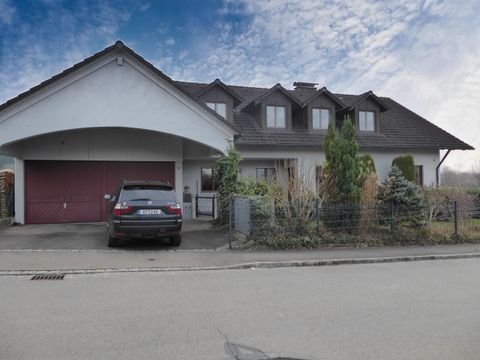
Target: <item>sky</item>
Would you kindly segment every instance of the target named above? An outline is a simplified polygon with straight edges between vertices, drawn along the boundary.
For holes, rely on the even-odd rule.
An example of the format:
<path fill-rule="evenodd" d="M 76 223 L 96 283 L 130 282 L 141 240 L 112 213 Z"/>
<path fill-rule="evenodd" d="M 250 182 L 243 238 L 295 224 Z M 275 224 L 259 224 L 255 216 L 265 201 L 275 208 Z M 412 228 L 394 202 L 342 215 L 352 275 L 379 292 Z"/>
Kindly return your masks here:
<path fill-rule="evenodd" d="M 217 78 L 228 84 L 270 87 L 278 82 L 290 89 L 294 81 L 316 82 L 336 93 L 360 94 L 371 89 L 377 95 L 390 97 L 476 148 L 480 149 L 480 0 L 409 0 L 387 1 L 359 0 L 189 0 L 185 1 L 33 0 L 0 0 L 0 104 L 120 39 L 175 80 L 210 82 Z M 453 151 L 444 163 L 450 168 L 460 171 L 480 170 L 480 151 Z"/>

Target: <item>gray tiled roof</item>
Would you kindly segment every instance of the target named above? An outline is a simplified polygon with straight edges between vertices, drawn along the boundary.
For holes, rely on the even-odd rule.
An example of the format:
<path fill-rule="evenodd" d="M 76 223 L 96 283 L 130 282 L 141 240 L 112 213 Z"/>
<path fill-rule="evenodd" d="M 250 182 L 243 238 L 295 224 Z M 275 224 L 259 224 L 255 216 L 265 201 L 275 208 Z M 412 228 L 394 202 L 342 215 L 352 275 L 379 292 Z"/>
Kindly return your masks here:
<path fill-rule="evenodd" d="M 370 134 L 358 134 L 357 137 L 360 148 L 423 149 L 460 149 L 464 150 L 473 149 L 472 147 L 391 99 L 386 97 L 378 97 L 388 109 L 380 114 L 380 133 Z M 250 103 L 270 90 L 266 88 L 235 86 L 228 87 L 243 99 L 242 103 L 234 109 L 234 125 L 241 135 L 236 140 L 236 144 L 240 146 L 281 146 L 304 147 L 321 147 L 323 143 L 324 133 L 318 132 L 310 132 L 306 129 L 298 129 L 274 130 L 262 128 L 256 119 L 249 113 L 242 110 Z M 201 91 L 207 84 L 175 81 L 177 85 L 192 96 Z M 310 90 L 287 90 L 290 94 L 302 103 L 313 94 Z M 356 102 L 361 95 L 334 94 L 348 107 Z"/>
<path fill-rule="evenodd" d="M 380 114 L 380 134 L 358 134 L 358 141 L 361 148 L 450 149 L 474 149 L 470 146 L 389 98 L 378 98 L 388 109 Z M 239 95 L 238 101 L 243 100 L 234 110 L 234 119 L 233 124 L 216 114 L 217 118 L 239 133 L 235 143 L 240 146 L 260 146 L 264 145 L 271 146 L 319 147 L 323 144 L 324 133 L 312 133 L 305 129 L 270 130 L 261 127 L 257 121 L 247 112 L 242 110 L 254 100 L 259 98 L 271 89 L 262 88 L 226 85 L 234 92 Z M 176 87 L 194 100 L 198 101 L 204 108 L 208 109 L 204 103 L 198 99 L 197 94 L 210 84 L 182 82 L 173 80 L 120 41 L 116 43 L 74 65 L 69 68 L 34 87 L 0 105 L 0 112 L 5 109 L 99 58 L 109 52 L 121 49 L 131 55 L 164 80 Z M 312 90 L 285 90 L 294 98 L 300 103 L 304 103 L 312 94 Z M 332 94 L 348 107 L 352 106 L 363 95 Z"/>

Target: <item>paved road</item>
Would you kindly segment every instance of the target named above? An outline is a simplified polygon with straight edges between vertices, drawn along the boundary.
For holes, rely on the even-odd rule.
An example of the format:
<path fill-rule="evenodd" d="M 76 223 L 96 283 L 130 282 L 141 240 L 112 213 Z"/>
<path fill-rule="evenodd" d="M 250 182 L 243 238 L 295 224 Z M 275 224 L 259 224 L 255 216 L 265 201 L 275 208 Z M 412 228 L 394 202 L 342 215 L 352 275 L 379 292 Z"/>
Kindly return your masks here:
<path fill-rule="evenodd" d="M 225 338 L 219 332 L 223 332 L 230 341 L 259 349 L 243 359 L 261 359 L 261 351 L 272 357 L 279 356 L 307 359 L 479 359 L 480 350 L 480 259 L 326 267 L 223 271 L 112 274 L 71 276 L 62 281 L 32 281 L 24 277 L 0 277 L 0 359 L 233 359 L 227 352 Z"/>

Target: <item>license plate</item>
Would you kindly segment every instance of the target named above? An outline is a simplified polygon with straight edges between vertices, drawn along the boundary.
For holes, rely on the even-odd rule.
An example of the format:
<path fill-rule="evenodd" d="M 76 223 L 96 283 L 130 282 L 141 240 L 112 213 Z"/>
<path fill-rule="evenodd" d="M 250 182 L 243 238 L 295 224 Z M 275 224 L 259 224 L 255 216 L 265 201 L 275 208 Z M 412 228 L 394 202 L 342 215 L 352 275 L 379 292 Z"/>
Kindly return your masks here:
<path fill-rule="evenodd" d="M 141 209 L 143 210 L 138 210 L 138 214 L 141 215 L 158 215 L 162 214 L 162 210 L 160 209 Z"/>

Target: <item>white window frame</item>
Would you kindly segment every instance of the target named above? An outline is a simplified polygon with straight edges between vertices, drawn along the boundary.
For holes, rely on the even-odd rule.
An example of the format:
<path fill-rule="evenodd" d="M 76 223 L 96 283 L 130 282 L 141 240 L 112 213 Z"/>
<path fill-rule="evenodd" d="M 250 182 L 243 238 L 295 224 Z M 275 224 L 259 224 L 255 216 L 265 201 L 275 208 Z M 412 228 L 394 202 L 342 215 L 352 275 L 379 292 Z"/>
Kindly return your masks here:
<path fill-rule="evenodd" d="M 328 128 L 330 121 L 330 109 L 326 108 L 323 108 L 316 107 L 312 108 L 312 129 L 315 130 L 328 130 Z M 315 113 L 318 113 L 318 127 L 315 126 Z M 324 124 L 325 118 L 321 116 L 323 115 L 321 114 L 325 114 L 325 110 L 326 112 L 326 127 L 322 127 L 322 124 Z"/>
<path fill-rule="evenodd" d="M 376 113 L 375 111 L 361 110 L 358 113 L 358 127 L 359 131 L 364 132 L 376 132 Z M 370 125 L 368 123 L 369 117 L 368 119 L 368 114 L 372 114 L 373 125 L 373 129 L 370 129 L 368 125 Z M 363 118 L 362 120 L 362 116 L 363 114 Z"/>
<path fill-rule="evenodd" d="M 278 129 L 286 129 L 287 127 L 287 110 L 286 106 L 282 105 L 266 105 L 266 107 L 265 112 L 266 112 L 265 116 L 267 128 Z M 278 123 L 279 120 L 277 118 L 278 112 L 276 111 L 280 109 L 284 110 L 283 111 L 284 117 L 284 122 L 283 126 L 279 126 Z M 269 117 L 268 119 L 269 108 L 273 108 L 274 119 L 273 120 L 273 126 L 269 126 Z"/>
<path fill-rule="evenodd" d="M 266 167 L 264 168 L 256 168 L 256 181 L 265 181 L 269 182 L 274 180 L 276 176 L 276 169 L 273 167 Z"/>
<path fill-rule="evenodd" d="M 227 104 L 224 102 L 215 102 L 210 101 L 206 102 L 206 104 L 210 109 L 214 110 L 214 111 L 225 119 L 226 119 L 227 113 Z M 221 113 L 219 109 L 220 105 L 223 105 L 225 113 L 223 114 Z"/>

